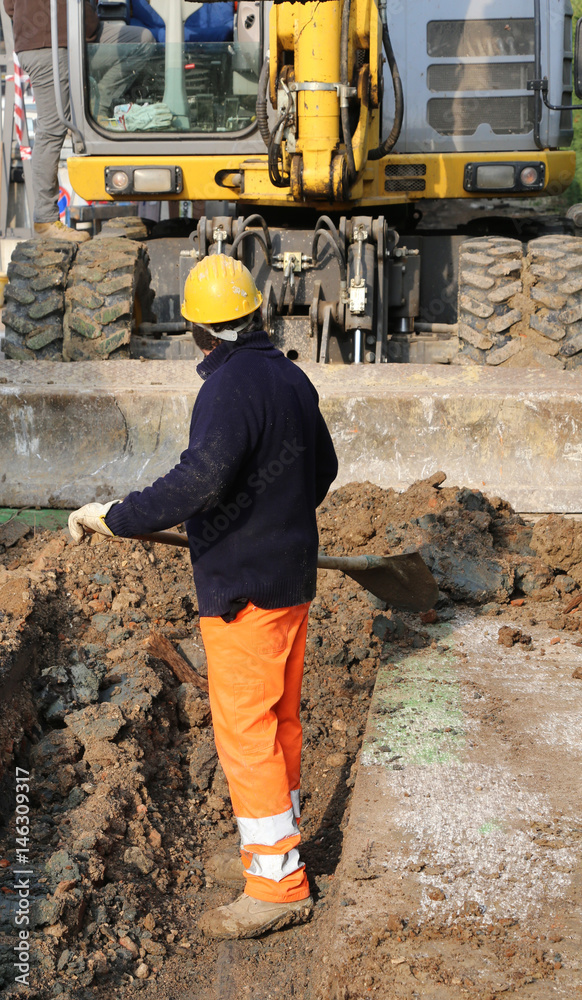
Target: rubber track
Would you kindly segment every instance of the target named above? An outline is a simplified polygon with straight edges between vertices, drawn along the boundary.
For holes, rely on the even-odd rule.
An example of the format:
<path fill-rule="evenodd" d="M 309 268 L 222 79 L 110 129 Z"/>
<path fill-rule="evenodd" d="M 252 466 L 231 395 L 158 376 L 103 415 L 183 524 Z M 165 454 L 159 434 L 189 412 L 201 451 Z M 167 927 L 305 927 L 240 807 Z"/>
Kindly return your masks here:
<path fill-rule="evenodd" d="M 97 239 L 83 245 L 70 272 L 65 295 L 65 310 L 63 356 L 69 361 L 106 359 L 113 354 L 116 358 L 129 356 L 129 342 L 135 326 L 135 303 L 139 303 L 142 320 L 149 322 L 156 321 L 152 311 L 153 293 L 151 289 L 147 250 L 145 244 L 122 238 Z"/>
<path fill-rule="evenodd" d="M 514 336 L 514 330 L 522 318 L 522 311 L 515 306 L 514 299 L 523 292 L 522 277 L 523 247 L 519 241 L 501 236 L 490 236 L 468 240 L 461 245 L 459 257 L 459 288 L 458 333 L 461 346 L 455 363 L 498 366 L 506 363 L 523 349 L 521 340 Z"/>
<path fill-rule="evenodd" d="M 532 282 L 530 291 L 532 310 L 529 319 L 528 340 L 547 358 L 546 367 L 572 369 L 582 364 L 582 238 L 566 235 L 550 235 L 531 241 L 528 246 L 527 265 Z"/>
<path fill-rule="evenodd" d="M 16 360 L 62 360 L 63 319 L 65 302 L 64 295 L 68 273 L 77 252 L 77 244 L 58 240 L 45 240 L 33 239 L 22 242 L 15 247 L 7 271 L 9 281 L 5 290 L 5 304 L 2 314 L 5 331 L 4 351 L 8 358 Z"/>

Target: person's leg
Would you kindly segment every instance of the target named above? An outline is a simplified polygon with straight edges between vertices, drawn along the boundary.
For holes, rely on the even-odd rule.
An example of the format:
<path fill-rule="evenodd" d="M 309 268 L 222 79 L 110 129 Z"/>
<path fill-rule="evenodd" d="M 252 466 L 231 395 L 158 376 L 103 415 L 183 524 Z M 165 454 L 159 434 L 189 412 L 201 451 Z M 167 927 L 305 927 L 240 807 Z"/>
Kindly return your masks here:
<path fill-rule="evenodd" d="M 273 707 L 278 719 L 277 735 L 285 757 L 291 800 L 295 818 L 300 821 L 300 790 L 302 735 L 302 728 L 300 718 L 301 692 L 303 676 L 309 605 L 305 605 L 303 617 L 298 628 L 286 662 L 284 691 L 280 701 Z"/>
<path fill-rule="evenodd" d="M 153 35 L 147 28 L 116 21 L 103 21 L 100 27 L 97 46 L 93 49 L 90 64 L 90 73 L 95 76 L 99 97 L 98 115 L 106 118 L 110 113 L 113 105 L 120 104 L 133 79 L 145 65 L 151 54 L 151 45 L 156 42 Z"/>
<path fill-rule="evenodd" d="M 61 150 L 67 131 L 66 126 L 60 121 L 56 109 L 52 67 L 52 54 L 50 49 L 22 51 L 19 55 L 20 64 L 31 80 L 36 106 L 37 116 L 32 157 L 32 170 L 34 185 L 34 222 L 44 224 L 56 222 L 59 218 L 58 201 L 59 186 L 58 179 L 58 169 Z M 59 48 L 59 62 L 61 91 L 65 117 L 70 118 L 67 51 Z"/>
<path fill-rule="evenodd" d="M 292 782 L 298 781 L 298 750 L 301 738 L 298 720 L 291 720 L 299 705 L 300 673 L 297 664 L 301 638 L 296 645 L 297 634 L 304 633 L 307 605 L 268 612 L 250 605 L 228 625 L 220 618 L 201 618 L 201 630 L 207 654 L 211 706 L 217 749 L 228 780 L 234 810 L 241 836 L 241 849 L 253 858 L 246 871 L 246 896 L 275 903 L 295 902 L 309 897 L 309 886 L 297 848 L 300 836 L 292 805 L 286 751 L 290 754 L 293 769 Z M 287 663 L 295 645 L 291 671 L 295 691 L 288 693 Z M 278 707 L 282 714 L 284 751 L 279 735 Z"/>

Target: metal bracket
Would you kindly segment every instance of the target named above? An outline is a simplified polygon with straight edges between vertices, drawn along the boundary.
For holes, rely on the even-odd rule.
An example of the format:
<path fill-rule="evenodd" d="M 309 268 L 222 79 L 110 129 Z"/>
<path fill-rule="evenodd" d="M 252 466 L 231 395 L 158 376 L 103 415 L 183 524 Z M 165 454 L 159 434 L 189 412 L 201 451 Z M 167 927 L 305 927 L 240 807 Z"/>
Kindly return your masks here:
<path fill-rule="evenodd" d="M 341 107 L 348 107 L 348 98 L 357 96 L 357 88 L 344 85 L 338 82 L 325 82 L 305 81 L 303 82 L 293 82 L 289 84 L 289 90 L 293 92 L 300 91 L 309 91 L 313 92 L 322 91 L 335 91 L 339 98 Z"/>
<path fill-rule="evenodd" d="M 367 287 L 365 281 L 361 280 L 361 284 L 357 285 L 353 282 L 350 284 L 349 293 L 349 310 L 352 315 L 364 315 L 367 299 Z"/>
<path fill-rule="evenodd" d="M 549 86 L 547 76 L 540 80 L 536 80 L 528 81 L 526 85 L 526 90 L 541 94 L 544 104 L 549 110 L 558 111 L 569 110 L 567 111 L 580 110 L 582 104 L 570 105 L 553 105 L 547 98 Z"/>

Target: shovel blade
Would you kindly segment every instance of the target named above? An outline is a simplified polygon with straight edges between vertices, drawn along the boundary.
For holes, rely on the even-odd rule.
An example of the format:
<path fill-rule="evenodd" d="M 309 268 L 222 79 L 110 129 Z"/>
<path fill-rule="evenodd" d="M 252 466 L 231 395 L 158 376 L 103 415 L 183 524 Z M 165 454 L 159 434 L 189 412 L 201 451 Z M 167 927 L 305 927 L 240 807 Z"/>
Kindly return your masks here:
<path fill-rule="evenodd" d="M 438 585 L 420 554 L 417 552 L 387 557 L 383 566 L 359 571 L 343 571 L 364 588 L 391 607 L 418 612 L 426 611 L 434 607 L 439 595 Z"/>

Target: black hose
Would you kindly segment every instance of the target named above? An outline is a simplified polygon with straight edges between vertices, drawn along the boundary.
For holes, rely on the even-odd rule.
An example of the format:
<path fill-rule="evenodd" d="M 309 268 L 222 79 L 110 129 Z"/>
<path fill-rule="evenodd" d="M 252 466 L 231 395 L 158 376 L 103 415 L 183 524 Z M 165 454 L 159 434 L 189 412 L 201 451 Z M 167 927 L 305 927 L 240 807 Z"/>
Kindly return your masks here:
<path fill-rule="evenodd" d="M 277 133 L 283 124 L 287 116 L 287 110 L 285 110 L 280 117 L 271 133 L 268 148 L 268 166 L 269 178 L 272 184 L 277 187 L 290 187 L 290 178 L 284 178 L 279 171 L 279 160 L 281 156 L 281 142 L 276 140 Z"/>
<path fill-rule="evenodd" d="M 337 229 L 330 217 L 326 215 L 322 215 L 318 219 L 314 229 L 314 237 L 317 232 L 324 229 L 329 230 L 329 231 L 338 251 L 345 261 L 345 253 L 341 243 L 339 234 Z"/>
<path fill-rule="evenodd" d="M 317 244 L 321 237 L 327 237 L 332 247 L 334 255 L 338 261 L 340 269 L 340 277 L 343 282 L 347 284 L 347 269 L 345 259 L 339 247 L 334 240 L 332 233 L 324 229 L 319 229 L 314 232 L 311 255 L 314 262 L 316 261 L 316 252 Z"/>
<path fill-rule="evenodd" d="M 349 62 L 349 31 L 351 4 L 351 0 L 344 0 L 342 16 L 340 47 L 340 74 L 341 84 L 345 87 L 349 86 L 348 70 Z M 349 117 L 349 108 L 341 99 L 340 104 L 340 112 L 344 143 L 346 148 L 348 179 L 350 185 L 354 183 L 357 175 L 353 150 L 353 145 Z"/>
<path fill-rule="evenodd" d="M 272 253 L 272 243 L 268 227 L 263 217 L 259 213 L 255 213 L 243 219 L 241 230 L 242 231 L 246 230 L 252 223 L 258 223 L 262 228 L 264 235 L 266 244 L 270 253 Z"/>
<path fill-rule="evenodd" d="M 244 230 L 237 235 L 230 247 L 228 247 L 227 256 L 234 257 L 237 249 L 239 245 L 245 238 L 250 237 L 256 239 L 263 249 L 268 264 L 271 265 L 271 255 L 268 247 L 263 235 L 255 230 Z"/>
<path fill-rule="evenodd" d="M 265 145 L 268 149 L 271 137 L 268 122 L 267 99 L 267 91 L 269 79 L 269 58 L 267 57 L 263 62 L 259 78 L 257 99 L 256 104 L 256 117 L 259 130 Z"/>
<path fill-rule="evenodd" d="M 394 112 L 394 123 L 388 136 L 379 146 L 368 153 L 368 160 L 374 160 L 381 159 L 393 149 L 400 135 L 402 127 L 404 110 L 404 101 L 402 83 L 391 42 L 390 36 L 387 24 L 383 21 L 383 43 L 391 74 L 393 83 L 395 107 Z"/>

